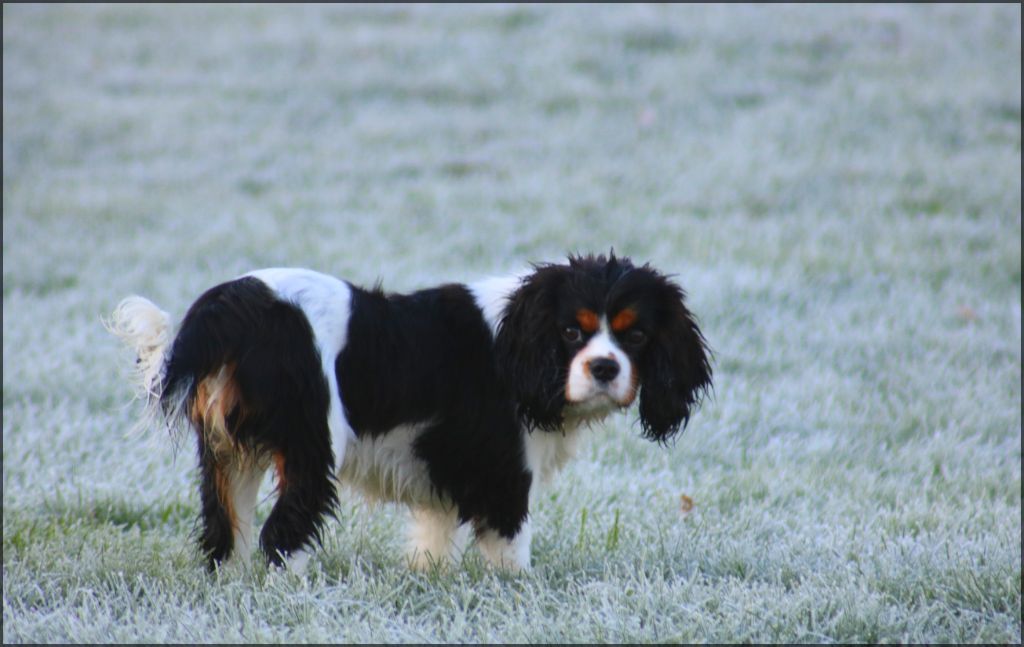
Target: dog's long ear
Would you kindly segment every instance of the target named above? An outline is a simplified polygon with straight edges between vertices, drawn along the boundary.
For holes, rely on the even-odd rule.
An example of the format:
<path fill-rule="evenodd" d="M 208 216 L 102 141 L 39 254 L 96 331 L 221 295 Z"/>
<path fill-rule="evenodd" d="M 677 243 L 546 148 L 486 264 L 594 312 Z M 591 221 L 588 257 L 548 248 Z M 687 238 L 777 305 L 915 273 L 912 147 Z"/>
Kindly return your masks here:
<path fill-rule="evenodd" d="M 712 373 L 709 358 L 710 352 L 693 316 L 684 304 L 685 294 L 680 287 L 665 277 L 658 275 L 658 323 L 651 332 L 651 338 L 644 352 L 640 368 L 641 388 L 639 406 L 640 418 L 644 437 L 664 443 L 684 428 L 703 397 L 711 387 Z"/>
<path fill-rule="evenodd" d="M 525 277 L 520 287 L 510 297 L 497 331 L 496 353 L 499 370 L 516 403 L 518 414 L 529 427 L 550 430 L 557 429 L 562 423 L 562 410 L 565 405 L 565 360 L 555 317 L 558 286 L 568 277 L 568 267 L 555 265 L 537 267 L 533 273 Z"/>

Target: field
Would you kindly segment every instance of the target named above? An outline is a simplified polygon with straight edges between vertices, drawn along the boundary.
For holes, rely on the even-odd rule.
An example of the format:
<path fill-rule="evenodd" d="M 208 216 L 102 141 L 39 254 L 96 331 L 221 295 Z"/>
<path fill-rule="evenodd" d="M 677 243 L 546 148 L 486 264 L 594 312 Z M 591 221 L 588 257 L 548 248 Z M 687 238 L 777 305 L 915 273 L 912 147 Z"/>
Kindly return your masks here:
<path fill-rule="evenodd" d="M 1019 5 L 702 6 L 698 5 L 278 6 L 3 6 L 3 641 L 18 642 L 1021 642 L 1021 13 Z M 451 573 L 410 573 L 401 558 L 406 511 L 394 506 L 371 508 L 348 491 L 306 578 L 257 567 L 252 574 L 207 576 L 191 540 L 198 504 L 193 447 L 156 430 L 129 436 L 139 412 L 125 377 L 132 360 L 100 323 L 124 295 L 142 293 L 179 318 L 201 290 L 253 268 L 297 264 L 394 291 L 506 273 L 572 252 L 610 250 L 677 275 L 714 351 L 715 391 L 671 448 L 642 441 L 635 409 L 594 429 L 582 451 L 534 508 L 534 570 L 515 577 L 490 572 L 475 553 Z"/>

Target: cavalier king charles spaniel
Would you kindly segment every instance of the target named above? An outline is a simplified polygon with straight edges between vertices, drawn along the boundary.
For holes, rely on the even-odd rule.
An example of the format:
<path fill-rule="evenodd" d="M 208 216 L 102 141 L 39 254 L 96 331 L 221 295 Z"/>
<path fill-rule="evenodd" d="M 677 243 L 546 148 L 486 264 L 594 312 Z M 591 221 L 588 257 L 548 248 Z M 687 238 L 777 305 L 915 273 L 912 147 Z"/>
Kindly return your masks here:
<path fill-rule="evenodd" d="M 460 558 L 471 531 L 485 560 L 498 567 L 517 570 L 530 568 L 530 504 L 539 483 L 547 481 L 574 455 L 582 429 L 637 400 L 642 436 L 663 444 L 684 427 L 711 383 L 710 352 L 678 285 L 664 274 L 613 254 L 569 258 L 567 263 L 536 265 L 527 274 L 469 284 L 450 284 L 402 295 L 364 288 L 306 269 L 264 269 L 210 288 L 192 304 L 174 336 L 170 317 L 148 300 L 133 295 L 121 302 L 108 325 L 135 350 L 137 375 L 151 414 L 159 414 L 169 426 L 194 429 L 198 446 L 201 550 L 211 571 L 230 557 L 250 560 L 257 493 L 268 469 L 276 475 L 276 501 L 260 532 L 259 545 L 268 563 L 302 570 L 337 502 L 336 485 L 344 481 L 372 499 L 403 503 L 412 510 L 411 564 L 418 569 Z"/>

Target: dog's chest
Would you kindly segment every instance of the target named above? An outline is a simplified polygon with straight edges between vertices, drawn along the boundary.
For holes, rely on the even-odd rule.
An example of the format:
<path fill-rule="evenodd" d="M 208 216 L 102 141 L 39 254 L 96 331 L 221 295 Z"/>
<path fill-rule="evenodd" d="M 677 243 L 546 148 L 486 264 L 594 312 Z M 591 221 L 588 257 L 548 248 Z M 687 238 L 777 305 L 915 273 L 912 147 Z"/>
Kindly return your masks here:
<path fill-rule="evenodd" d="M 578 450 L 579 442 L 579 428 L 573 424 L 559 431 L 534 431 L 525 434 L 525 446 L 528 466 L 534 476 L 535 483 L 546 484 L 573 458 Z"/>

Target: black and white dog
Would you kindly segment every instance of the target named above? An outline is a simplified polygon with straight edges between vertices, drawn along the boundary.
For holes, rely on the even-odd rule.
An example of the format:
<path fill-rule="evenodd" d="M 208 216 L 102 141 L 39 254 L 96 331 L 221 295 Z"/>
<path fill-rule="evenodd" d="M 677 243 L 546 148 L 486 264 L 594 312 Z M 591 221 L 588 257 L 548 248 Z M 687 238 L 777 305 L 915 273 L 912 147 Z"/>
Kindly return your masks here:
<path fill-rule="evenodd" d="M 211 569 L 233 555 L 249 560 L 257 492 L 267 469 L 276 472 L 277 500 L 260 533 L 260 546 L 269 563 L 301 569 L 336 504 L 339 479 L 374 499 L 404 503 L 412 510 L 411 557 L 414 568 L 459 557 L 471 530 L 485 559 L 498 567 L 530 568 L 529 502 L 539 482 L 546 481 L 573 456 L 582 427 L 638 400 L 643 436 L 663 443 L 683 428 L 711 383 L 710 352 L 677 284 L 650 267 L 613 255 L 570 257 L 567 264 L 536 265 L 529 273 L 467 285 L 451 284 L 407 294 L 385 294 L 304 269 L 263 269 L 211 288 L 193 303 L 173 338 L 171 318 L 145 298 L 129 297 L 117 307 L 109 327 L 136 351 L 138 376 L 149 401 L 149 411 L 196 432 L 200 470 L 201 548 Z"/>

